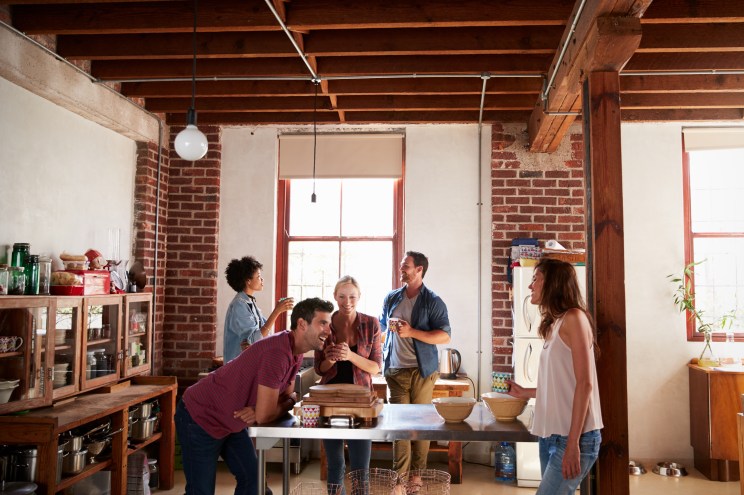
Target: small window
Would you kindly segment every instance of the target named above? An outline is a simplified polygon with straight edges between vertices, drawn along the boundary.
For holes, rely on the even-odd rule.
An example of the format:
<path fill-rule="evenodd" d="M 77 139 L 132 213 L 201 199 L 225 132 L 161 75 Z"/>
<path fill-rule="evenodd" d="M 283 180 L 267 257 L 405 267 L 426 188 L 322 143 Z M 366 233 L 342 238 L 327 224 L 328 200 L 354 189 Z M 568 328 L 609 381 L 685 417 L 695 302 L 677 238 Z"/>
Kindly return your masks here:
<path fill-rule="evenodd" d="M 334 302 L 333 295 L 335 284 L 340 276 L 350 275 L 357 279 L 363 293 L 357 307 L 358 311 L 374 316 L 379 316 L 384 296 L 397 284 L 397 266 L 401 256 L 401 204 L 401 179 L 348 179 L 317 179 L 315 183 L 316 203 L 310 201 L 313 188 L 313 179 L 292 179 L 280 180 L 279 244 L 281 253 L 277 261 L 279 276 L 278 290 L 298 301 L 310 297 L 318 297 Z"/>
<path fill-rule="evenodd" d="M 694 287 L 697 307 L 703 310 L 705 317 L 716 320 L 727 313 L 735 310 L 738 320 L 731 329 L 744 337 L 744 312 L 744 222 L 744 148 L 732 149 L 710 149 L 686 150 L 685 158 L 687 218 L 687 262 L 703 262 L 695 267 Z M 688 326 L 688 338 L 700 341 L 703 337 L 697 334 L 691 322 Z"/>

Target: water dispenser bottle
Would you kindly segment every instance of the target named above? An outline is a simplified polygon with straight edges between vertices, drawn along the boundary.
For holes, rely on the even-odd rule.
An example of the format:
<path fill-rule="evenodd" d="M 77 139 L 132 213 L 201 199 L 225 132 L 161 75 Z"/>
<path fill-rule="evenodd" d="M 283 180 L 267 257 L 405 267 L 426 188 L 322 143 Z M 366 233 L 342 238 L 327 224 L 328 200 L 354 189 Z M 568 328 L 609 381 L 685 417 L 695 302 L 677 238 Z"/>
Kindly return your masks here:
<path fill-rule="evenodd" d="M 496 449 L 495 454 L 495 477 L 497 481 L 504 483 L 508 483 L 512 484 L 516 482 L 516 453 L 514 448 L 509 442 L 501 442 Z"/>

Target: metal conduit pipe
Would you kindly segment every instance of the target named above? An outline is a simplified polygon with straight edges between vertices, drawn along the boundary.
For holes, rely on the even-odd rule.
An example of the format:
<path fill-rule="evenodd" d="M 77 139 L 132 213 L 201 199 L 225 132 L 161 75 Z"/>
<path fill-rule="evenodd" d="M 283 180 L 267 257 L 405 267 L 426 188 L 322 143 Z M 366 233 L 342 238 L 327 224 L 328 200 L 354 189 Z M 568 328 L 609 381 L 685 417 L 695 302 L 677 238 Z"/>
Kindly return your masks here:
<path fill-rule="evenodd" d="M 481 371 L 483 350 L 482 349 L 482 259 L 482 212 L 483 208 L 482 193 L 482 131 L 484 104 L 486 91 L 486 85 L 491 76 L 488 72 L 481 75 L 482 81 L 482 85 L 477 136 L 478 136 L 478 182 L 477 205 L 478 211 L 477 220 L 478 224 L 477 229 L 478 233 L 477 252 L 477 268 L 478 272 L 477 279 L 477 307 L 476 311 L 477 317 L 477 352 L 478 356 L 477 363 L 477 391 L 474 391 L 476 400 L 480 397 L 481 392 Z"/>
<path fill-rule="evenodd" d="M 312 79 L 319 81 L 320 79 L 311 66 L 307 60 L 307 57 L 299 46 L 274 7 L 271 0 L 265 0 L 265 2 L 281 27 L 289 39 L 295 49 L 299 55 L 305 65 L 312 76 Z"/>
<path fill-rule="evenodd" d="M 568 35 L 562 48 L 551 75 L 545 87 L 541 96 L 543 101 L 547 102 L 551 87 L 557 75 L 558 70 L 567 50 L 569 44 L 574 33 L 584 7 L 586 3 L 586 0 L 582 0 L 579 6 L 575 17 L 570 27 Z"/>

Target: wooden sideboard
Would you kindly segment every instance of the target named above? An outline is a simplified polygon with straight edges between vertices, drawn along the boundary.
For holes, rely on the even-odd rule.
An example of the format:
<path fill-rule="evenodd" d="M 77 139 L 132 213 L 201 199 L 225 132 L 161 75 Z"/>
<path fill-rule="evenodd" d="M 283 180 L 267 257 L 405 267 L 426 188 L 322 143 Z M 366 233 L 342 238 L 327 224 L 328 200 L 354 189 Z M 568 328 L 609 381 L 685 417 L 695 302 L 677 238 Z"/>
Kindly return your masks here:
<path fill-rule="evenodd" d="M 736 481 L 740 479 L 737 427 L 737 413 L 741 412 L 741 396 L 744 392 L 744 372 L 720 371 L 710 368 L 704 368 L 689 363 L 690 436 L 694 454 L 694 467 L 711 480 L 718 481 Z"/>

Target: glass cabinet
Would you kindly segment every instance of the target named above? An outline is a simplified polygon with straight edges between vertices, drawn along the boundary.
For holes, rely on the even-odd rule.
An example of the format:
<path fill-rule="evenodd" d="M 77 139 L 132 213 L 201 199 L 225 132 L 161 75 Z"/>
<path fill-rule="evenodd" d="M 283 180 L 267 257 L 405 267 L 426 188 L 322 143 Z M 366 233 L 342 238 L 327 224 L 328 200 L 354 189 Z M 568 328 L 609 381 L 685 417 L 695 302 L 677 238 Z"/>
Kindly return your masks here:
<path fill-rule="evenodd" d="M 81 349 L 82 310 L 83 297 L 57 297 L 54 324 L 54 353 L 52 378 L 53 388 L 53 400 L 75 394 L 80 390 Z"/>
<path fill-rule="evenodd" d="M 54 334 L 50 316 L 55 312 L 55 299 L 47 297 L 25 297 L 5 296 L 0 299 L 0 414 L 36 407 L 51 403 L 52 397 L 52 362 L 48 336 Z"/>
<path fill-rule="evenodd" d="M 82 321 L 81 374 L 81 391 L 118 381 L 120 373 L 121 358 L 120 335 L 122 312 L 122 296 L 87 296 L 83 298 Z"/>
<path fill-rule="evenodd" d="M 152 313 L 153 295 L 149 293 L 137 293 L 135 294 L 127 294 L 124 299 L 125 309 L 124 325 L 125 329 L 122 333 L 122 347 L 124 351 L 123 377 L 150 372 L 153 317 Z"/>

